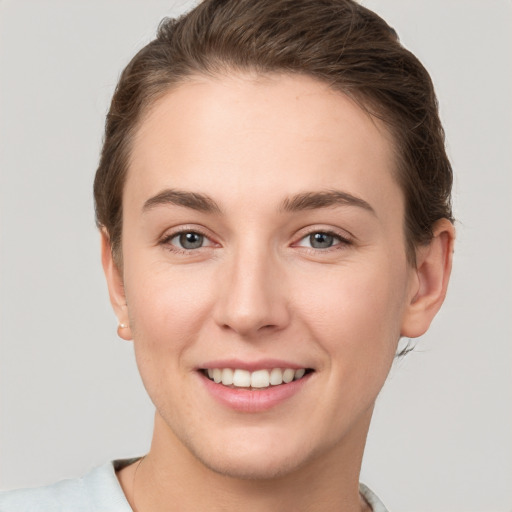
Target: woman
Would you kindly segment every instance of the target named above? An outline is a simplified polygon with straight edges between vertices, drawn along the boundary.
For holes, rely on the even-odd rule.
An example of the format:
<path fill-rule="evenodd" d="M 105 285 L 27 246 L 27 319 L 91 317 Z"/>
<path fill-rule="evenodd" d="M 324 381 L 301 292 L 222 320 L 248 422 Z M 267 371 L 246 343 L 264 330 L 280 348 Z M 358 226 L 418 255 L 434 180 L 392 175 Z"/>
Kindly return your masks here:
<path fill-rule="evenodd" d="M 110 463 L 81 479 L 38 490 L 9 493 L 0 498 L 0 505 L 6 510 L 227 510 L 386 510 L 376 496 L 358 481 L 363 451 L 375 400 L 388 374 L 400 338 L 423 335 L 444 300 L 450 272 L 454 237 L 450 204 L 451 174 L 433 88 L 427 72 L 414 56 L 400 46 L 395 32 L 376 15 L 350 0 L 282 0 L 206 1 L 182 18 L 162 23 L 157 38 L 135 56 L 120 78 L 107 119 L 104 144 L 95 183 L 96 219 L 102 235 L 102 260 L 121 339 L 133 340 L 139 371 L 156 410 L 153 440 L 149 453 L 139 460 Z"/>

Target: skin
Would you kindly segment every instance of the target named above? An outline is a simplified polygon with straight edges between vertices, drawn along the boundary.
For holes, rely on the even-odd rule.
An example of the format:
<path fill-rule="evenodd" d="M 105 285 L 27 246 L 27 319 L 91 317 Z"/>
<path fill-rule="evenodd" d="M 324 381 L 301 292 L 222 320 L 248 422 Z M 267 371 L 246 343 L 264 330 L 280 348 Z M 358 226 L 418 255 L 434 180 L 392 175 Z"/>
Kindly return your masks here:
<path fill-rule="evenodd" d="M 117 267 L 112 257 L 107 233 L 103 233 L 103 262 L 113 306 L 121 324 L 120 337 L 134 340 L 137 363 L 146 388 L 157 409 L 151 450 L 138 468 L 133 464 L 118 473 L 121 484 L 134 510 L 281 510 L 356 511 L 367 507 L 358 494 L 358 480 L 363 450 L 375 401 L 389 371 L 400 336 L 416 337 L 424 333 L 443 302 L 450 272 L 454 233 L 451 223 L 443 219 L 436 224 L 432 243 L 417 250 L 417 268 L 407 263 L 404 233 L 404 197 L 394 178 L 393 145 L 386 130 L 347 97 L 308 77 L 281 75 L 263 76 L 235 74 L 216 78 L 197 77 L 164 95 L 145 117 L 136 136 L 123 197 L 123 269 Z M 211 398 L 198 371 L 206 361 L 230 358 L 252 361 L 275 357 L 314 370 L 299 392 L 271 409 L 255 413 L 235 411 Z M 290 209 L 296 195 L 336 190 L 362 200 L 369 208 L 355 201 Z M 207 195 L 217 205 L 211 212 L 178 204 L 150 199 L 168 190 Z M 196 232 L 204 235 L 204 246 L 193 250 L 180 247 L 179 232 Z M 333 233 L 333 246 L 326 248 L 311 247 L 311 233 Z"/>

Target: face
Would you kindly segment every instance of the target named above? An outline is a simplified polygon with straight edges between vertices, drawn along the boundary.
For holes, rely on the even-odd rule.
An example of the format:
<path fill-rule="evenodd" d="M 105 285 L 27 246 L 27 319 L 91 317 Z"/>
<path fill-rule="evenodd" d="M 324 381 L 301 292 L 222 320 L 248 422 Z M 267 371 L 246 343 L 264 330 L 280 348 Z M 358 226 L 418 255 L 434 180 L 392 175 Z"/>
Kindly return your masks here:
<path fill-rule="evenodd" d="M 416 271 L 407 264 L 404 234 L 404 199 L 393 175 L 394 163 L 392 145 L 384 128 L 345 96 L 312 79 L 294 76 L 234 76 L 215 79 L 200 78 L 177 88 L 158 101 L 143 122 L 135 139 L 123 197 L 123 291 L 118 301 L 119 316 L 131 326 L 122 334 L 134 340 L 137 362 L 147 390 L 157 409 L 156 437 L 185 449 L 210 469 L 230 475 L 262 478 L 288 473 L 331 456 L 337 457 L 364 443 L 374 402 L 389 370 L 417 283 Z"/>

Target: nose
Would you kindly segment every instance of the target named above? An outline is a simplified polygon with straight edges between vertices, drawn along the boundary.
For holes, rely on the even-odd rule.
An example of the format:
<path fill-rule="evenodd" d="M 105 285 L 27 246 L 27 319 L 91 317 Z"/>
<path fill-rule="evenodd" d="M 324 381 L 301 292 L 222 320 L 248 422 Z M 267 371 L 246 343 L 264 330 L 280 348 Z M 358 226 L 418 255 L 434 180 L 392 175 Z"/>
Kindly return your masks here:
<path fill-rule="evenodd" d="M 286 287 L 283 269 L 267 251 L 261 250 L 255 251 L 239 251 L 226 265 L 223 272 L 219 276 L 219 295 L 216 303 L 215 318 L 218 325 L 223 329 L 235 332 L 240 336 L 248 338 L 268 333 L 280 331 L 288 325 L 290 319 L 289 306 L 286 296 Z"/>

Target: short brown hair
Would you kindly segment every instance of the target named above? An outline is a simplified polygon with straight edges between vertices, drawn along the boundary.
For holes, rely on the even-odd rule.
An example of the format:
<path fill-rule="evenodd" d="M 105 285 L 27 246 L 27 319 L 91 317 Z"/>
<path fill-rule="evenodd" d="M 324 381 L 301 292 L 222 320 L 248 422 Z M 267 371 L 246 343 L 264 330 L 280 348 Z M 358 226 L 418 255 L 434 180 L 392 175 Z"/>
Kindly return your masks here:
<path fill-rule="evenodd" d="M 452 169 L 445 150 L 443 129 L 439 118 L 437 101 L 430 76 L 418 59 L 401 45 L 395 31 L 380 17 L 352 0 L 205 0 L 187 14 L 177 19 L 164 19 L 159 28 L 156 39 L 140 50 L 123 71 L 114 94 L 106 121 L 104 143 L 94 185 L 97 226 L 108 231 L 114 256 L 121 257 L 122 211 L 122 195 L 129 159 L 131 142 L 142 117 L 154 102 L 173 87 L 195 75 L 217 75 L 230 72 L 251 70 L 260 73 L 306 74 L 355 99 L 366 111 L 384 121 L 393 137 L 397 158 L 397 179 L 405 198 L 405 234 L 409 262 L 414 263 L 415 246 L 431 241 L 433 224 L 442 217 L 452 221 L 451 201 Z"/>

